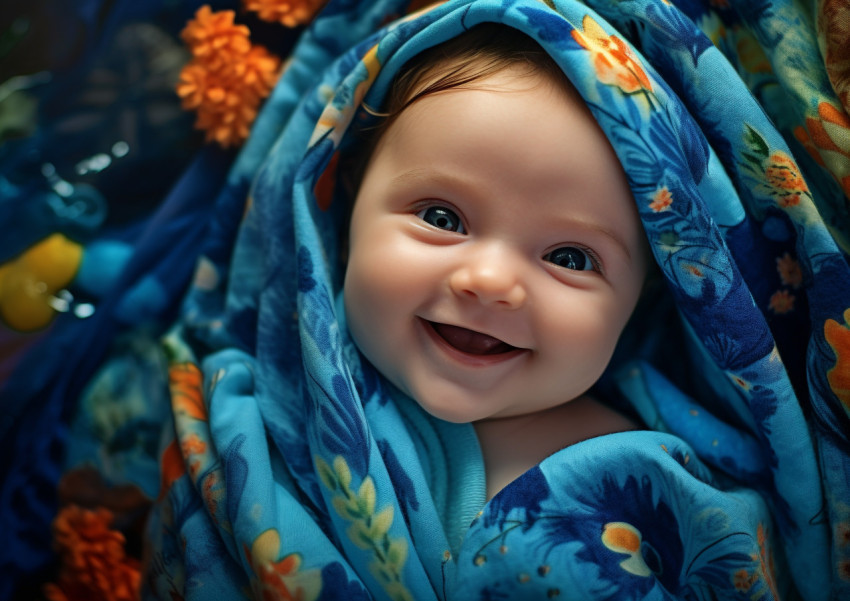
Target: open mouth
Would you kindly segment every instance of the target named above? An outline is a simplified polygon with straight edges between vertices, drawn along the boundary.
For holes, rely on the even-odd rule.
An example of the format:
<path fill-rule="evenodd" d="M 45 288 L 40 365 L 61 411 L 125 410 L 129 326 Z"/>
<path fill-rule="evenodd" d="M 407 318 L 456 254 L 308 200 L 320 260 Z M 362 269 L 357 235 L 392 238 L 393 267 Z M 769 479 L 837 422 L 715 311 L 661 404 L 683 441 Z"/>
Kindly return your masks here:
<path fill-rule="evenodd" d="M 513 351 L 522 350 L 494 337 L 462 327 L 427 321 L 432 330 L 450 346 L 464 353 L 472 355 L 484 355 L 488 356 L 509 353 Z"/>

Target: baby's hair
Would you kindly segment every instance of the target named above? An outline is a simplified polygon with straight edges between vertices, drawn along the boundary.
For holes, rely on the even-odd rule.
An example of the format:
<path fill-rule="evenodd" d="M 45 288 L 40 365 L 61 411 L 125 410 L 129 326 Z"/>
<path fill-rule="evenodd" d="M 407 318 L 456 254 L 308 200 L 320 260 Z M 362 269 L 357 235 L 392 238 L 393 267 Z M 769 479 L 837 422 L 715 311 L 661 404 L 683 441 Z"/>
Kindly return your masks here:
<path fill-rule="evenodd" d="M 580 99 L 579 95 L 552 57 L 534 40 L 523 32 L 501 24 L 483 23 L 450 40 L 419 53 L 404 65 L 393 81 L 381 112 L 365 107 L 373 115 L 381 119 L 377 124 L 360 132 L 364 139 L 358 146 L 358 159 L 354 161 L 352 189 L 356 191 L 369 160 L 380 138 L 404 110 L 424 97 L 455 89 L 468 89 L 492 75 L 509 68 L 520 68 L 518 76 L 544 75 L 545 79 L 560 86 L 571 98 Z"/>
<path fill-rule="evenodd" d="M 523 32 L 500 24 L 485 23 L 473 27 L 462 35 L 420 53 L 406 64 L 393 83 L 385 107 L 385 119 L 380 128 L 385 129 L 408 107 L 423 97 L 453 89 L 469 87 L 473 84 L 507 68 L 518 67 L 526 69 L 526 75 L 544 74 L 552 81 L 562 82 L 573 94 L 577 94 L 569 84 L 562 70 L 547 52 L 534 40 Z"/>

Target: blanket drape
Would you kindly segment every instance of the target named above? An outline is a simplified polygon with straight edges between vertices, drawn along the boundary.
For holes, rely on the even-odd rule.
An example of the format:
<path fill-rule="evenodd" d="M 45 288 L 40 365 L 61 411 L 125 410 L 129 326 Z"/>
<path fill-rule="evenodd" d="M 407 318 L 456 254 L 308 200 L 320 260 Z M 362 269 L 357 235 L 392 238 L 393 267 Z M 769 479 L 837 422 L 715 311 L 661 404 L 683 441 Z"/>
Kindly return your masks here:
<path fill-rule="evenodd" d="M 161 347 L 147 328 L 128 328 L 113 352 L 87 377 L 78 406 L 54 406 L 55 420 L 69 424 L 67 468 L 92 463 L 113 482 L 135 482 L 155 501 L 146 532 L 142 590 L 150 598 L 223 599 L 780 599 L 824 600 L 850 598 L 850 266 L 850 120 L 840 32 L 850 31 L 850 10 L 832 2 L 649 0 L 452 0 L 410 12 L 405 1 L 331 1 L 301 34 L 283 74 L 222 184 L 203 179 L 227 159 L 207 153 L 197 160 L 171 210 L 159 212 L 147 231 L 171 244 L 199 189 L 216 191 L 197 249 L 193 282 Z M 485 21 L 525 31 L 552 56 L 582 96 L 624 165 L 663 285 L 643 302 L 599 388 L 607 399 L 639 417 L 646 429 L 590 439 L 553 454 L 484 504 L 482 459 L 471 426 L 438 422 L 399 394 L 360 356 L 348 335 L 339 294 L 345 265 L 342 233 L 352 199 L 342 181 L 346 161 L 359 152 L 359 130 L 373 122 L 394 76 L 410 57 Z M 127 399 L 113 441 L 141 426 L 167 422 L 157 449 L 132 450 L 111 461 L 91 437 L 104 420 L 105 399 Z M 132 286 L 124 285 L 101 310 L 123 316 L 148 309 L 162 321 L 178 309 L 178 294 L 154 286 L 163 258 Z M 4 486 L 21 485 L 25 468 L 12 468 Z M 129 375 L 142 373 L 146 384 L 121 390 Z M 25 360 L 4 389 L 27 391 L 19 383 Z M 24 511 L 4 499 L 3 516 Z M 158 460 L 158 475 L 146 460 L 152 454 Z"/>

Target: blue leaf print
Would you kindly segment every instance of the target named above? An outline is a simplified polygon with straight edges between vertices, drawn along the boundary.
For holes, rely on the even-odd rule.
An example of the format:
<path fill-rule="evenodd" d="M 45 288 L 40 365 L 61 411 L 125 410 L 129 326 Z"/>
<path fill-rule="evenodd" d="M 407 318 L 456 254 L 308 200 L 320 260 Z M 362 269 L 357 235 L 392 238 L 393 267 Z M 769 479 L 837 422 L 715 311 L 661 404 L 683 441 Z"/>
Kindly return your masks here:
<path fill-rule="evenodd" d="M 490 501 L 484 515 L 484 526 L 489 527 L 497 523 L 499 528 L 503 528 L 509 514 L 515 509 L 524 509 L 526 520 L 523 526 L 523 530 L 528 530 L 533 524 L 542 510 L 541 505 L 551 494 L 551 490 L 545 477 L 539 466 L 535 466 L 510 485 L 505 488 Z"/>
<path fill-rule="evenodd" d="M 709 48 L 713 47 L 712 43 L 677 7 L 657 3 L 648 5 L 646 13 L 648 20 L 656 29 L 655 34 L 657 38 L 666 42 L 665 46 L 670 49 L 683 49 L 691 55 L 695 67 L 700 55 Z"/>
<path fill-rule="evenodd" d="M 529 25 L 534 31 L 540 41 L 553 44 L 561 48 L 581 48 L 569 33 L 573 28 L 562 16 L 549 10 L 522 6 L 517 10 L 526 17 Z"/>
<path fill-rule="evenodd" d="M 416 496 L 414 486 L 412 481 L 399 461 L 389 442 L 385 440 L 378 440 L 378 448 L 383 458 L 395 492 L 399 500 L 406 524 L 410 522 L 408 515 L 408 507 L 416 511 L 419 509 L 419 502 Z"/>
<path fill-rule="evenodd" d="M 246 434 L 238 434 L 230 443 L 222 454 L 222 460 L 225 470 L 225 477 L 227 485 L 227 516 L 238 516 L 238 508 L 248 476 L 249 466 L 248 462 L 240 451 L 246 440 Z"/>
<path fill-rule="evenodd" d="M 620 585 L 621 589 L 613 589 L 604 599 L 620 598 L 625 589 L 634 593 L 633 598 L 641 598 L 651 590 L 657 578 L 667 591 L 675 593 L 681 588 L 679 581 L 684 551 L 676 515 L 662 498 L 656 499 L 651 480 L 646 475 L 640 480 L 630 475 L 622 486 L 618 484 L 614 474 L 607 473 L 602 477 L 599 487 L 576 498 L 590 513 L 584 511 L 555 516 L 541 516 L 547 546 L 552 547 L 572 541 L 581 541 L 584 545 L 577 557 L 599 567 L 601 579 Z M 616 541 L 627 541 L 617 546 Z"/>
<path fill-rule="evenodd" d="M 348 575 L 342 565 L 338 562 L 333 562 L 323 567 L 321 580 L 323 584 L 322 590 L 318 601 L 370 601 L 372 597 L 360 582 L 355 580 L 349 580 Z"/>
<path fill-rule="evenodd" d="M 298 260 L 298 288 L 299 292 L 306 293 L 311 291 L 316 285 L 316 280 L 312 277 L 314 270 L 313 261 L 309 250 L 306 246 L 301 245 L 298 250 L 297 256 Z"/>
<path fill-rule="evenodd" d="M 353 396 L 346 380 L 340 375 L 334 375 L 333 380 L 333 395 L 334 403 L 322 403 L 319 412 L 322 421 L 321 436 L 322 440 L 332 454 L 345 457 L 350 467 L 359 474 L 366 474 L 368 470 L 369 458 L 369 436 L 364 423 L 356 409 L 356 400 Z"/>
<path fill-rule="evenodd" d="M 691 116 L 686 110 L 683 104 L 677 102 L 672 104 L 674 113 L 672 117 L 676 123 L 676 137 L 681 147 L 684 156 L 690 169 L 690 174 L 695 183 L 699 184 L 707 171 L 710 154 L 708 143 Z"/>

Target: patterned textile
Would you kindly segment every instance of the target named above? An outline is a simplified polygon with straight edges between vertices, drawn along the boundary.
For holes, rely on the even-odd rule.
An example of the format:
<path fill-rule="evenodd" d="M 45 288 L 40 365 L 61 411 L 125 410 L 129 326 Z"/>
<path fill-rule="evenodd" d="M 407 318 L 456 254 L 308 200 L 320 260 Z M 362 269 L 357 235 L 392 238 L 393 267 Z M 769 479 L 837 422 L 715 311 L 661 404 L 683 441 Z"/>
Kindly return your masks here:
<path fill-rule="evenodd" d="M 3 364 L 4 453 L 15 460 L 4 475 L 2 523 L 14 543 L 0 550 L 3 572 L 32 568 L 16 550 L 33 546 L 27 533 L 46 531 L 23 499 L 45 494 L 31 485 L 32 460 L 43 466 L 39 486 L 89 465 L 111 485 L 133 486 L 155 500 L 145 535 L 144 597 L 199 599 L 807 599 L 850 599 L 850 132 L 847 45 L 850 9 L 840 2 L 649 0 L 452 0 L 408 14 L 408 1 L 331 1 L 300 37 L 286 69 L 236 159 L 203 153 L 148 226 L 146 244 L 124 244 L 130 267 L 98 307 L 99 322 L 87 328 L 69 311 L 36 340 L 18 344 Z M 571 79 L 621 159 L 665 286 L 640 309 L 599 389 L 613 402 L 622 403 L 642 419 L 647 429 L 589 439 L 552 455 L 473 511 L 469 525 L 443 509 L 465 495 L 463 471 L 480 469 L 481 456 L 466 444 L 460 469 L 449 465 L 473 427 L 434 423 L 394 392 L 352 345 L 341 308 L 342 232 L 352 200 L 336 182 L 338 167 L 359 150 L 355 129 L 369 124 L 400 67 L 411 57 L 482 22 L 501 22 L 535 38 Z M 49 343 L 52 349 L 95 348 L 80 377 L 54 367 L 51 381 L 34 383 L 39 367 L 32 355 Z M 23 242 L 3 252 L 0 278 L 38 264 L 39 247 Z M 191 287 L 184 297 L 168 261 L 184 266 L 198 255 Z M 134 315 L 149 317 L 143 326 L 124 327 L 109 351 L 98 336 L 106 325 L 139 324 Z M 3 306 L 7 340 L 24 329 Z M 179 316 L 159 347 L 155 337 L 179 305 Z M 429 427 L 446 455 L 418 440 Z M 59 291 L 87 273 L 82 267 L 54 285 Z M 225 161 L 229 166 L 226 183 L 211 177 Z M 154 451 L 151 442 L 163 420 L 165 435 Z M 77 245 L 71 232 L 50 244 Z M 56 447 L 68 451 L 58 468 Z M 13 303 L 4 287 L 0 303 Z"/>

